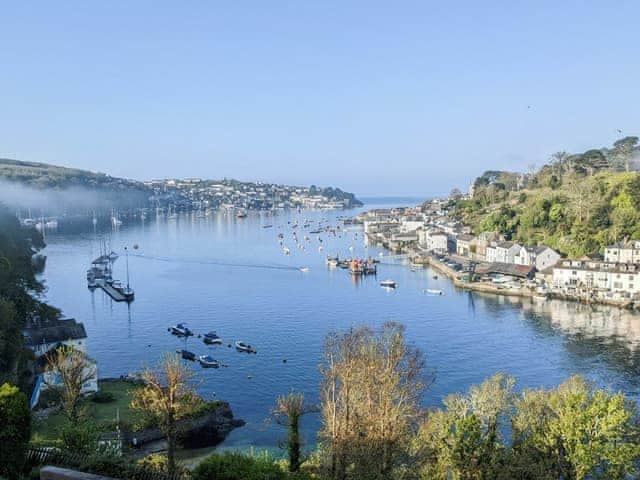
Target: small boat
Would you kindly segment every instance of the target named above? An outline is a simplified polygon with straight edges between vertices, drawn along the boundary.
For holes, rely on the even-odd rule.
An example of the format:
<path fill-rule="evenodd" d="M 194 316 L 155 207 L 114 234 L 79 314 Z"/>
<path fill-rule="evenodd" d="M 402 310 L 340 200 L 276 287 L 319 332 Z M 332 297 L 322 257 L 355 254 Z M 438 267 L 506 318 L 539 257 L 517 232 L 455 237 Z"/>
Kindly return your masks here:
<path fill-rule="evenodd" d="M 255 349 L 250 345 L 244 342 L 240 341 L 235 341 L 235 346 L 237 350 L 249 353 L 257 353 Z"/>
<path fill-rule="evenodd" d="M 387 288 L 396 288 L 397 285 L 396 282 L 390 279 L 388 279 L 380 282 L 380 286 Z"/>
<path fill-rule="evenodd" d="M 299 268 L 299 271 L 305 273 L 309 272 L 309 267 L 303 267 Z"/>
<path fill-rule="evenodd" d="M 203 337 L 203 341 L 204 343 L 209 345 L 218 344 L 222 344 L 222 339 L 213 331 L 206 333 Z"/>
<path fill-rule="evenodd" d="M 180 353 L 181 357 L 186 360 L 195 361 L 197 357 L 196 356 L 194 353 L 184 349 L 182 350 L 178 350 L 177 353 Z"/>
<path fill-rule="evenodd" d="M 178 323 L 177 325 L 173 326 L 170 327 L 170 332 L 175 335 L 180 336 L 191 336 L 195 334 L 183 323 Z"/>
<path fill-rule="evenodd" d="M 236 213 L 236 218 L 245 218 L 247 217 L 247 213 L 246 212 L 241 210 Z"/>
<path fill-rule="evenodd" d="M 270 224 L 265 224 L 267 225 L 263 225 L 262 228 L 264 229 L 268 228 L 272 228 L 274 226 Z"/>
<path fill-rule="evenodd" d="M 331 267 L 337 267 L 339 263 L 339 259 L 336 255 L 336 257 L 329 257 L 328 255 L 327 260 L 327 265 Z"/>
<path fill-rule="evenodd" d="M 219 366 L 219 362 L 210 356 L 208 355 L 203 355 L 198 357 L 198 360 L 200 364 L 203 368 L 218 368 Z"/>
<path fill-rule="evenodd" d="M 108 259 L 112 261 L 116 260 L 119 256 L 116 252 L 112 251 L 107 255 Z"/>
<path fill-rule="evenodd" d="M 429 295 L 437 296 L 441 296 L 445 294 L 444 293 L 442 290 L 436 289 L 425 289 L 424 292 L 425 293 Z"/>
<path fill-rule="evenodd" d="M 290 255 L 290 249 L 288 247 L 284 247 L 283 249 L 283 253 L 286 255 Z"/>
<path fill-rule="evenodd" d="M 432 278 L 435 280 L 439 279 L 438 278 L 437 274 L 436 276 L 435 274 Z"/>

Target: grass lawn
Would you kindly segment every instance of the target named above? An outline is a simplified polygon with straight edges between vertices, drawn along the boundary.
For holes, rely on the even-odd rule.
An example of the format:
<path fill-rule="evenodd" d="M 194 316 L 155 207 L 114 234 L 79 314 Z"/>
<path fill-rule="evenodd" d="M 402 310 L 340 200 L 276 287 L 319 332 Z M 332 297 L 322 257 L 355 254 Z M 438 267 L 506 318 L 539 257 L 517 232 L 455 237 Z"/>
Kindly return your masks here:
<path fill-rule="evenodd" d="M 114 397 L 114 401 L 107 403 L 97 403 L 87 400 L 83 402 L 83 406 L 86 407 L 88 415 L 96 424 L 111 422 L 115 421 L 118 415 L 122 422 L 129 422 L 135 413 L 129 408 L 131 397 L 130 391 L 139 387 L 129 382 L 123 381 L 113 381 L 105 382 L 99 381 L 99 391 L 111 393 Z M 58 438 L 58 432 L 67 422 L 66 418 L 62 412 L 58 412 L 42 420 L 35 420 L 32 425 L 32 441 L 36 443 L 45 442 L 49 442 Z"/>

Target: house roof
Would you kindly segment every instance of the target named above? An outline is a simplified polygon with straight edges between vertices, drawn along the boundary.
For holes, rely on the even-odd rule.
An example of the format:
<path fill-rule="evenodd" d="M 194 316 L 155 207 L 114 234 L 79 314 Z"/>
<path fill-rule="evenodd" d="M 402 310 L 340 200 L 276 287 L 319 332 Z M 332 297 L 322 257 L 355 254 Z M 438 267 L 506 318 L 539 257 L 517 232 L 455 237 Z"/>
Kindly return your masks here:
<path fill-rule="evenodd" d="M 497 246 L 501 248 L 508 249 L 512 248 L 515 245 L 517 245 L 516 242 L 510 241 L 502 241 L 497 243 Z"/>
<path fill-rule="evenodd" d="M 521 278 L 529 278 L 535 269 L 535 267 L 526 265 L 519 265 L 495 262 L 486 266 L 478 267 L 475 272 L 482 274 L 487 274 L 494 273 L 518 277 Z"/>
<path fill-rule="evenodd" d="M 72 340 L 84 339 L 88 337 L 83 323 L 77 323 L 75 319 L 61 319 L 34 324 L 30 327 L 25 329 L 23 333 L 26 345 L 30 347 L 42 344 L 48 344 Z"/>
<path fill-rule="evenodd" d="M 472 235 L 466 234 L 461 234 L 457 236 L 458 240 L 460 240 L 469 242 L 474 240 L 476 238 Z"/>

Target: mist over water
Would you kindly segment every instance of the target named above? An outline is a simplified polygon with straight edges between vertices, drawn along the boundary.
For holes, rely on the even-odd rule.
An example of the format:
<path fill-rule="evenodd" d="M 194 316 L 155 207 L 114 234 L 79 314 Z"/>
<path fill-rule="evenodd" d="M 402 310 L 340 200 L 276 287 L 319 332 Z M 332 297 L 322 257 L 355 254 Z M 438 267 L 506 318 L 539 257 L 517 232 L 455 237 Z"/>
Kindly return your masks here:
<path fill-rule="evenodd" d="M 94 189 L 78 186 L 73 186 L 61 189 L 45 188 L 37 188 L 19 183 L 0 179 L 0 202 L 20 212 L 22 218 L 28 217 L 30 212 L 33 218 L 41 216 L 58 216 L 68 214 L 88 214 L 92 212 L 104 213 L 120 206 L 145 207 L 147 203 L 141 203 L 139 196 L 124 192 L 119 193 L 111 189 L 106 190 Z"/>

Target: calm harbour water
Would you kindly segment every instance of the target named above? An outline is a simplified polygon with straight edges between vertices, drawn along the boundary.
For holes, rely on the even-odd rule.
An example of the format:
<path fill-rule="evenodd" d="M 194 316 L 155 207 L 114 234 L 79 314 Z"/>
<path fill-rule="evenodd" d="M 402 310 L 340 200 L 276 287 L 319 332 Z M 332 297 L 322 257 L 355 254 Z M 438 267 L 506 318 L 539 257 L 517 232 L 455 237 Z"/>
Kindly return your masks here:
<path fill-rule="evenodd" d="M 572 374 L 581 374 L 600 385 L 623 391 L 637 400 L 640 396 L 640 317 L 616 309 L 559 302 L 537 302 L 457 291 L 446 278 L 433 279 L 434 272 L 427 269 L 413 272 L 405 265 L 383 259 L 377 275 L 355 283 L 346 270 L 326 268 L 326 254 L 352 255 L 377 256 L 381 249 L 365 246 L 361 228 L 351 227 L 342 236 L 314 235 L 301 227 L 305 219 L 329 219 L 325 224 L 337 225 L 336 216 L 355 214 L 359 211 L 288 212 L 271 216 L 255 213 L 242 220 L 220 213 L 204 218 L 183 214 L 176 220 L 154 219 L 123 226 L 105 236 L 119 254 L 125 245 L 139 245 L 136 256 L 129 256 L 131 280 L 137 298 L 130 306 L 113 302 L 100 290 L 89 292 L 84 275 L 91 260 L 99 254 L 94 234 L 50 233 L 47 237 L 47 267 L 43 277 L 48 288 L 47 300 L 87 326 L 89 354 L 98 361 L 99 377 L 111 377 L 136 371 L 157 361 L 162 353 L 186 347 L 198 354 L 208 353 L 230 365 L 226 368 L 204 370 L 194 363 L 201 394 L 230 401 L 235 415 L 246 420 L 248 425 L 233 432 L 222 447 L 274 448 L 285 435 L 280 427 L 264 423 L 277 397 L 293 389 L 304 392 L 311 402 L 317 399 L 323 340 L 329 331 L 364 324 L 376 327 L 391 319 L 406 324 L 408 339 L 426 351 L 429 367 L 435 369 L 437 379 L 425 395 L 425 405 L 439 405 L 446 394 L 463 390 L 500 370 L 517 376 L 519 387 L 554 386 Z M 185 341 L 168 334 L 167 326 L 184 321 L 198 334 L 215 329 L 225 341 L 225 346 L 209 347 L 193 337 Z M 302 421 L 306 442 L 313 445 L 319 424 L 318 416 L 308 416 Z M 256 346 L 258 355 L 241 354 L 226 346 L 239 338 Z M 297 219 L 301 225 L 296 229 L 299 240 L 309 234 L 305 251 L 296 248 L 289 223 Z M 114 277 L 125 280 L 125 260 L 123 256 L 115 262 Z M 390 292 L 379 287 L 379 280 L 393 278 L 400 287 Z M 284 256 L 276 235 L 282 232 L 292 255 Z M 426 288 L 444 289 L 446 296 L 434 297 L 421 293 Z M 373 199 L 365 208 L 380 207 Z M 310 272 L 299 272 L 301 266 L 310 267 Z"/>

